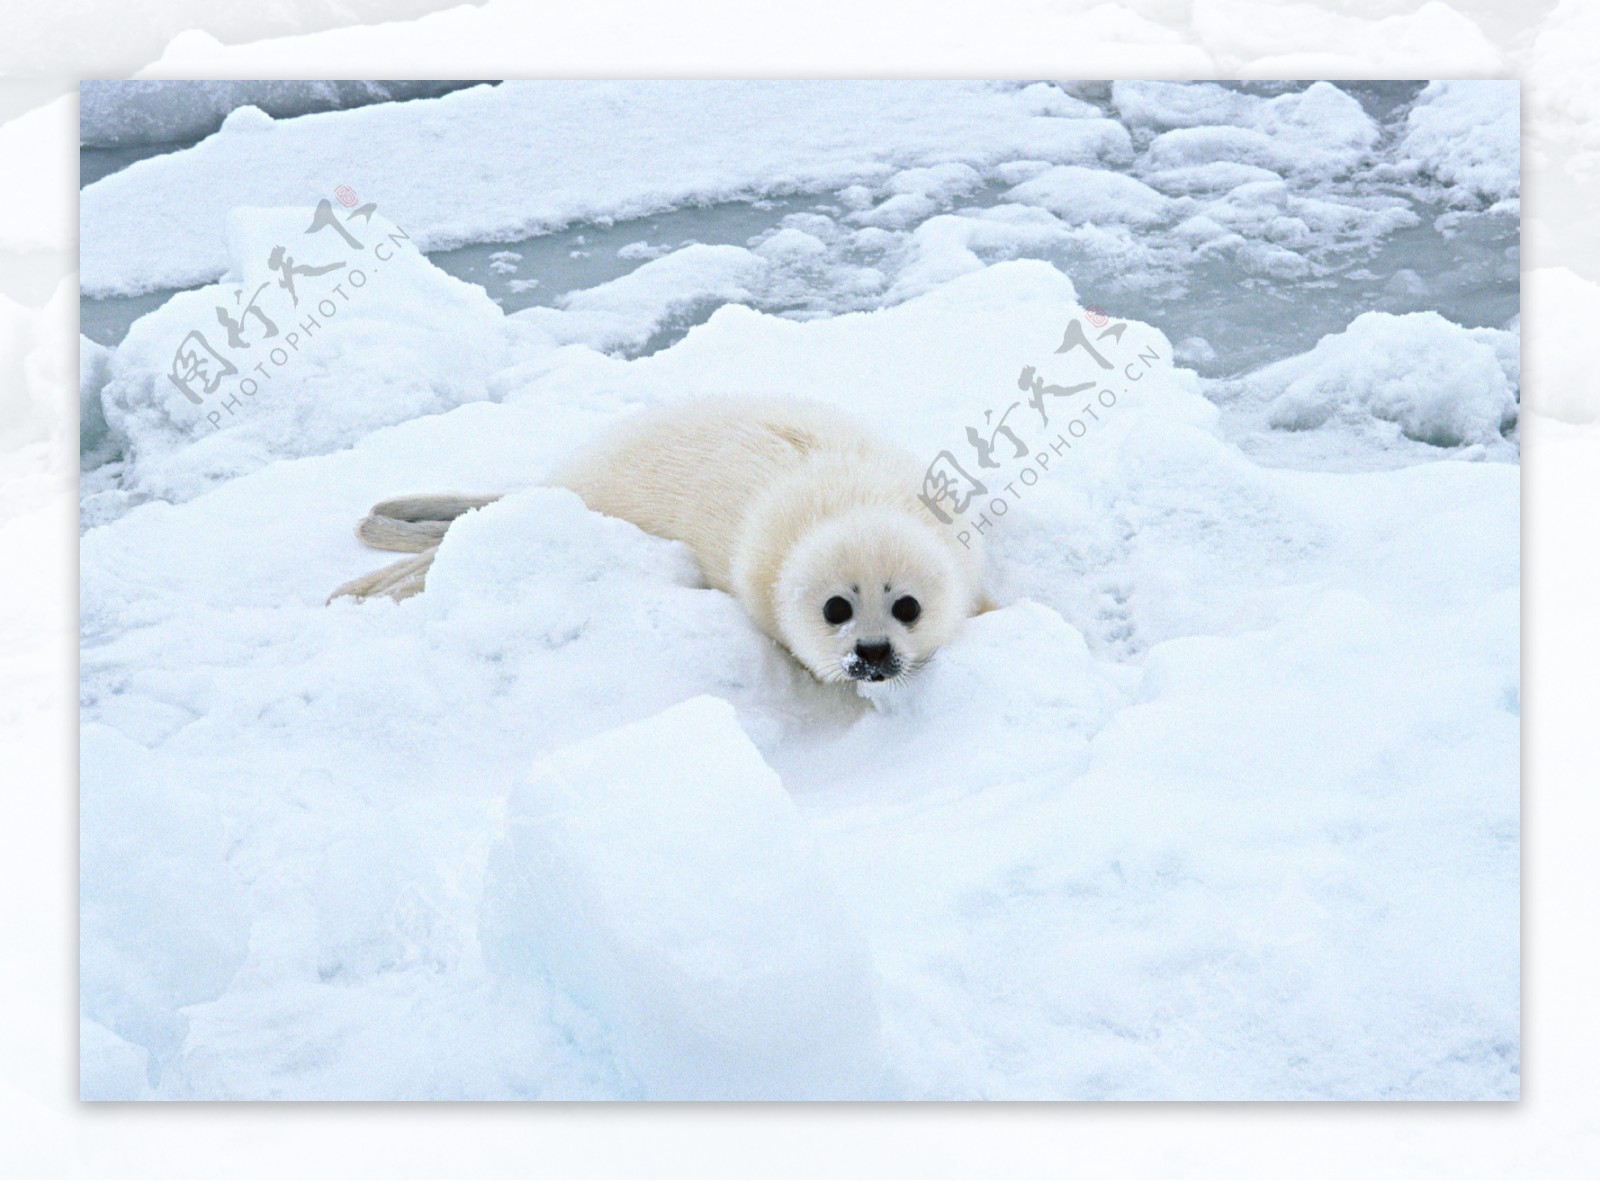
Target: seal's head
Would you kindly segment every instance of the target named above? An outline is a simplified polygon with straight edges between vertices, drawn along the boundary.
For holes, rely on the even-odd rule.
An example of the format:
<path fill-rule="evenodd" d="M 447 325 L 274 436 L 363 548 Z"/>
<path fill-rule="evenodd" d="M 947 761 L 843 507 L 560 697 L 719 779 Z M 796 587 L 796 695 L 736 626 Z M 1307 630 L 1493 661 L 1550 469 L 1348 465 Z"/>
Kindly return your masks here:
<path fill-rule="evenodd" d="M 884 508 L 864 508 L 825 520 L 800 538 L 783 560 L 773 592 L 777 627 L 790 650 L 820 681 L 897 682 L 915 673 L 954 633 L 972 609 L 958 563 L 947 545 L 911 514 Z"/>

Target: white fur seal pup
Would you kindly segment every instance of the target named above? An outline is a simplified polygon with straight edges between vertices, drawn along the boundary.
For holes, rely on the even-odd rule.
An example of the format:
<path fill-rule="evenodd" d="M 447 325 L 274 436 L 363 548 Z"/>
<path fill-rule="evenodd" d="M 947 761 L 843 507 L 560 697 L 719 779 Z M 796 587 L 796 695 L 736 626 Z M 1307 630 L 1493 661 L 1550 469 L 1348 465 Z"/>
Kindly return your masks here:
<path fill-rule="evenodd" d="M 631 522 L 647 532 L 688 544 L 708 586 L 734 594 L 755 622 L 821 681 L 894 682 L 910 676 L 953 636 L 963 619 L 992 607 L 982 588 L 982 556 L 975 539 L 960 540 L 919 502 L 922 474 L 914 460 L 818 405 L 784 401 L 721 398 L 691 400 L 632 418 L 540 483 L 573 490 L 590 509 Z M 358 537 L 375 547 L 418 554 L 340 587 L 333 596 L 405 598 L 422 590 L 427 569 L 451 520 L 499 497 L 451 494 L 400 498 L 378 503 L 357 527 Z"/>

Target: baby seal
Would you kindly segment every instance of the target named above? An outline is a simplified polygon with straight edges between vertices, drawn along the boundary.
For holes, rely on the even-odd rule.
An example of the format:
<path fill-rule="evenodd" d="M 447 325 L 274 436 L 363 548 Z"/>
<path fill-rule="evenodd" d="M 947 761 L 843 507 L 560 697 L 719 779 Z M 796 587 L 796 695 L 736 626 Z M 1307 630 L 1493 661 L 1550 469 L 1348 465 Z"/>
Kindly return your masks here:
<path fill-rule="evenodd" d="M 541 482 L 573 491 L 594 511 L 621 518 L 654 535 L 683 542 L 690 548 L 707 585 L 735 595 L 754 622 L 822 682 L 896 682 L 913 674 L 955 633 L 964 618 L 992 607 L 982 588 L 982 555 L 974 538 L 962 540 L 920 503 L 921 471 L 910 457 L 822 407 L 805 403 L 726 398 L 690 400 L 630 419 Z M 356 532 L 369 546 L 418 554 L 337 589 L 333 596 L 405 598 L 422 590 L 428 566 L 451 520 L 498 497 L 453 495 L 404 497 L 375 505 Z"/>

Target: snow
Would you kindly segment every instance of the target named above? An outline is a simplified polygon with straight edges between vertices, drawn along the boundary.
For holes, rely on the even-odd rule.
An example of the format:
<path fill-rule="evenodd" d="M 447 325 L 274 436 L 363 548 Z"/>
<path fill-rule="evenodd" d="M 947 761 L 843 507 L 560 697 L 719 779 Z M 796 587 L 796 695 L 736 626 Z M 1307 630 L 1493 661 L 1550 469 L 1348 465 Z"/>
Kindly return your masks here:
<path fill-rule="evenodd" d="M 419 81 L 305 81 L 283 80 L 239 81 L 108 81 L 84 80 L 79 89 L 80 143 L 88 147 L 125 147 L 186 141 L 214 132 L 232 110 L 248 106 L 279 118 L 382 102 L 437 95 L 462 87 L 464 83 Z"/>
<path fill-rule="evenodd" d="M 869 176 L 942 164 L 993 165 L 1020 147 L 1033 159 L 1078 164 L 1127 152 L 1127 132 L 1111 119 L 1034 114 L 1037 104 L 1013 84 L 937 82 L 822 82 L 797 104 L 784 83 L 671 82 L 644 88 L 616 82 L 524 82 L 478 87 L 408 104 L 384 104 L 269 123 L 265 114 L 233 121 L 193 148 L 113 174 L 83 191 L 80 283 L 87 294 L 126 294 L 216 280 L 229 266 L 221 218 L 241 205 L 310 205 L 342 183 L 379 205 L 427 251 L 483 240 L 509 240 L 583 219 L 634 217 L 684 204 L 825 188 Z M 419 137 L 430 143 L 430 172 L 419 172 L 398 145 Z M 522 128 L 514 151 L 497 141 L 508 124 Z M 453 185 L 434 185 L 435 176 L 452 177 Z"/>
<path fill-rule="evenodd" d="M 1225 89 L 1219 85 L 1160 82 L 1114 82 L 1112 103 L 1133 126 L 1166 129 L 1156 135 L 1148 150 L 1152 167 L 1172 167 L 1221 161 L 1317 174 L 1332 174 L 1354 168 L 1377 143 L 1381 132 L 1356 99 L 1329 82 L 1317 82 L 1299 92 L 1264 98 Z"/>
<path fill-rule="evenodd" d="M 1516 82 L 1429 82 L 1407 116 L 1407 128 L 1399 148 L 1403 156 L 1432 178 L 1487 200 L 1506 200 L 1520 195 L 1520 84 Z"/>
<path fill-rule="evenodd" d="M 603 351 L 642 349 L 665 324 L 726 303 L 747 302 L 768 271 L 766 258 L 785 249 L 826 250 L 819 241 L 795 230 L 783 230 L 753 251 L 739 247 L 695 244 L 646 262 L 623 277 L 565 296 L 558 309 L 537 307 L 515 313 L 514 321 L 548 331 L 552 343 L 583 343 Z"/>
<path fill-rule="evenodd" d="M 100 789 L 84 794 L 81 810 L 80 938 L 84 949 L 80 983 L 83 1016 L 110 1034 L 87 1043 L 83 1068 L 85 1093 L 114 1098 L 131 1081 L 129 1063 L 134 1056 L 148 1056 L 151 1082 L 182 1043 L 188 1025 L 183 1008 L 219 997 L 245 961 L 249 938 L 249 918 L 243 889 L 222 859 L 223 831 L 220 817 L 203 796 L 181 785 L 181 776 L 143 746 L 102 724 L 83 728 L 81 774 Z"/>
<path fill-rule="evenodd" d="M 964 163 L 950 163 L 924 168 L 909 168 L 897 172 L 876 190 L 863 185 L 850 186 L 841 193 L 842 200 L 854 209 L 848 220 L 861 225 L 899 230 L 913 226 L 934 213 L 950 209 L 959 198 L 970 196 L 984 188 L 985 179 L 977 170 Z M 1095 131 L 1109 133 L 1117 149 L 1121 147 L 1120 137 L 1107 126 L 1106 120 L 1096 118 Z M 1065 109 L 1074 117 L 1080 117 L 1080 105 L 1061 92 L 1055 91 L 1066 104 L 1073 104 Z M 1056 114 L 1037 101 L 1029 107 L 1039 114 Z M 1095 118 L 1098 113 L 1087 107 L 1088 117 Z M 883 198 L 875 207 L 867 208 L 876 198 Z M 1037 83 L 1030 91 L 1039 89 Z"/>
<path fill-rule="evenodd" d="M 1442 448 L 1494 442 L 1516 422 L 1517 374 L 1506 370 L 1516 362 L 1516 335 L 1493 329 L 1463 329 L 1431 311 L 1401 315 L 1369 311 L 1356 319 L 1342 334 L 1326 337 L 1309 353 L 1271 365 L 1245 379 L 1245 384 L 1272 396 L 1266 412 L 1271 426 L 1295 431 L 1317 428 L 1336 415 L 1368 416 L 1397 424 L 1407 437 Z"/>
<path fill-rule="evenodd" d="M 100 396 L 114 458 L 86 472 L 81 568 L 84 866 L 83 1095 L 98 1098 L 1485 1099 L 1520 1093 L 1518 324 L 1462 324 L 1436 312 L 1348 312 L 1322 340 L 1269 331 L 1270 358 L 1231 378 L 1204 377 L 1173 360 L 1235 350 L 1221 318 L 1197 334 L 1095 298 L 1051 249 L 1135 267 L 1193 244 L 1314 275 L 1332 241 L 1418 225 L 1403 198 L 1340 187 L 1348 164 L 1378 154 L 1341 95 L 1261 96 L 1118 88 L 1130 126 L 1090 113 L 1090 92 L 937 84 L 891 128 L 875 88 L 827 87 L 803 114 L 755 90 L 788 142 L 685 117 L 676 135 L 624 84 L 490 90 L 275 122 L 249 114 L 194 149 L 137 165 L 86 190 L 85 214 L 198 185 L 250 136 L 265 165 L 446 126 L 439 113 L 616 107 L 621 145 L 656 134 L 633 174 L 618 159 L 563 195 L 530 188 L 523 213 L 623 220 L 642 204 L 760 192 L 770 175 L 817 184 L 831 208 L 786 211 L 745 242 L 632 249 L 630 270 L 510 315 L 403 243 L 220 430 L 167 380 L 177 342 L 268 280 L 276 244 L 310 264 L 353 257 L 303 230 L 332 177 L 293 195 L 218 193 L 214 224 L 165 227 L 200 286 L 143 317 L 109 356 L 83 345 L 82 397 Z M 714 394 L 816 398 L 931 460 L 991 412 L 1008 413 L 1026 454 L 985 475 L 995 611 L 976 618 L 905 690 L 862 697 L 815 683 L 723 594 L 701 587 L 689 552 L 536 484 L 577 447 L 644 408 Z M 384 560 L 350 535 L 373 500 L 427 488 L 509 493 L 451 528 L 420 597 L 325 606 L 330 588 Z M 503 181 L 515 169 L 576 176 L 610 150 L 573 127 L 462 203 L 406 174 L 407 216 L 381 187 L 348 177 L 380 210 L 348 224 L 367 244 L 456 224 L 515 230 Z M 1272 147 L 1271 165 L 1149 158 L 1160 137 L 1227 117 Z M 134 242 L 102 258 L 105 289 L 145 289 L 165 272 Z M 1533 284 L 1581 324 L 1585 281 L 1536 271 Z M 1074 319 L 1112 366 L 1060 347 Z M 1025 367 L 1045 386 L 1095 385 L 1027 404 Z M 1317 110 L 1331 129 L 1325 150 L 1304 147 Z"/>
<path fill-rule="evenodd" d="M 800 813 L 722 699 L 701 695 L 655 716 L 559 751 L 535 767 L 508 799 L 507 838 L 491 855 L 486 877 L 485 953 L 505 971 L 549 978 L 593 1007 L 605 1025 L 618 1030 L 629 1068 L 648 1099 L 843 1099 L 875 1094 L 877 1011 L 870 952 L 836 895 Z"/>
<path fill-rule="evenodd" d="M 1073 166 L 1056 166 L 1012 188 L 1007 195 L 1014 201 L 1044 207 L 1067 223 L 1127 222 L 1133 224 L 1146 224 L 1161 221 L 1168 213 L 1168 200 L 1158 192 L 1136 179 L 1122 174 Z"/>
<path fill-rule="evenodd" d="M 125 457 L 122 486 L 106 496 L 114 507 L 150 498 L 187 499 L 213 484 L 286 456 L 334 450 L 379 427 L 485 397 L 485 379 L 508 363 L 511 328 L 482 290 L 439 272 L 381 213 L 353 220 L 347 231 L 360 246 L 351 249 L 329 229 L 308 236 L 309 210 L 239 208 L 228 218 L 227 237 L 231 266 L 228 280 L 179 294 L 137 322 L 111 358 L 100 395 L 109 434 Z M 192 383 L 198 404 L 177 393 L 171 374 L 180 348 L 205 357 L 219 384 L 208 394 L 206 375 Z M 296 274 L 292 293 L 268 261 L 281 245 L 292 267 L 337 267 L 325 274 Z M 224 315 L 237 323 L 243 347 L 229 354 Z M 238 362 L 209 360 L 210 353 L 226 353 Z M 188 343 L 196 331 L 205 339 L 199 344 Z"/>
<path fill-rule="evenodd" d="M 552 146 L 550 160 L 575 152 L 612 187 L 590 185 L 580 196 L 597 219 L 510 240 L 512 218 L 484 220 L 500 239 L 431 254 L 446 271 L 480 285 L 510 314 L 533 308 L 547 339 L 637 353 L 669 344 L 726 297 L 791 316 L 829 315 L 902 301 L 976 267 L 1015 257 L 1043 258 L 1068 271 L 1097 302 L 1211 341 L 1212 360 L 1196 362 L 1207 377 L 1232 376 L 1284 354 L 1277 337 L 1294 332 L 1299 352 L 1365 310 L 1437 310 L 1460 323 L 1501 327 L 1515 314 L 1516 199 L 1485 208 L 1420 177 L 1399 151 L 1404 121 L 1422 84 L 1232 86 L 1160 83 L 1034 85 L 985 88 L 983 98 L 1023 120 L 1011 149 L 987 145 L 986 133 L 928 147 L 929 164 L 870 165 L 835 187 L 770 196 L 759 178 L 741 191 L 704 183 L 678 207 L 638 214 L 639 173 L 624 162 L 588 158 L 607 150 L 586 140 Z M 577 316 L 597 285 L 629 277 L 638 262 L 698 245 L 752 251 L 768 265 L 746 267 L 735 254 L 684 256 L 671 272 L 685 285 L 677 301 L 620 287 Z M 239 123 L 280 176 L 320 151 L 305 121 L 374 118 L 373 108 L 273 124 L 248 114 Z M 201 186 L 215 183 L 191 156 L 221 151 L 221 135 L 167 159 L 139 184 L 150 220 L 185 203 L 166 176 Z M 95 339 L 114 344 L 125 323 L 162 296 L 86 300 L 84 330 Z M 480 141 L 496 186 L 524 164 L 500 151 L 497 136 L 518 111 L 454 134 L 461 154 Z M 570 178 L 543 178 L 538 197 L 497 195 L 492 203 L 453 202 L 428 217 L 483 219 L 502 199 L 524 211 L 557 195 Z M 163 265 L 132 254 L 116 266 L 115 291 L 158 288 Z M 739 108 L 784 130 L 807 103 L 772 104 L 763 90 Z M 819 130 L 784 166 L 791 170 L 841 147 Z M 120 184 L 118 204 L 128 201 L 135 167 L 84 190 L 91 205 Z M 361 200 L 372 198 L 424 247 L 428 239 L 381 195 L 362 188 Z M 493 100 L 542 113 L 551 101 L 515 89 Z M 396 179 L 419 209 L 438 205 L 438 194 L 419 193 L 415 171 Z M 955 91 L 935 89 L 939 102 L 909 120 L 964 109 Z M 1053 141 L 1077 143 L 1070 160 L 1037 151 L 1044 128 Z M 292 124 L 305 143 L 285 162 L 274 146 Z M 582 104 L 569 99 L 548 113 L 583 118 Z M 668 127 L 639 151 L 644 159 L 671 140 Z M 435 101 L 402 105 L 431 124 Z M 324 180 L 296 199 L 312 204 L 332 185 Z M 701 136 L 693 152 L 715 156 L 715 136 Z M 683 162 L 676 159 L 650 175 L 669 174 Z M 1227 325 L 1207 324 L 1227 305 Z M 234 163 L 248 174 L 247 151 Z"/>
<path fill-rule="evenodd" d="M 1189 84 L 1161 81 L 1119 80 L 1111 84 L 1111 101 L 1120 116 L 1132 127 L 1169 129 L 1230 124 L 1247 120 L 1251 111 L 1260 105 L 1258 100 L 1238 90 L 1207 83 Z"/>
<path fill-rule="evenodd" d="M 1071 238 L 1058 219 L 1048 212 L 1024 206 L 1001 207 L 975 215 L 939 215 L 927 220 L 913 230 L 904 246 L 906 256 L 885 299 L 894 302 L 931 291 L 951 278 L 983 269 L 985 262 L 980 254 L 1005 256 L 1046 249 Z"/>

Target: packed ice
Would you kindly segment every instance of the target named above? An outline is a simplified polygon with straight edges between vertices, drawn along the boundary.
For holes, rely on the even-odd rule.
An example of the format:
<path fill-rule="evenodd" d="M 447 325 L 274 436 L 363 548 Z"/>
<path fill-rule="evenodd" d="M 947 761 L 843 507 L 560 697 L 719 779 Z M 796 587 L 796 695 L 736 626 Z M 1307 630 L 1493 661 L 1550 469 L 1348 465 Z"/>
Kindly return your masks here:
<path fill-rule="evenodd" d="M 272 116 L 282 118 L 398 100 L 438 95 L 469 84 L 453 82 L 405 81 L 192 80 L 188 81 L 124 80 L 89 80 L 80 86 L 80 142 L 87 148 L 120 148 L 177 143 L 215 132 L 230 112 L 242 106 L 254 107 Z"/>
<path fill-rule="evenodd" d="M 207 139 L 91 183 L 82 196 L 85 304 L 139 309 L 122 331 L 82 341 L 82 1089 L 85 1098 L 1487 1099 L 1519 1094 L 1519 344 L 1514 86 L 1503 84 L 640 84 L 506 83 L 289 119 L 241 106 Z M 948 452 L 981 477 L 995 611 L 975 618 L 911 685 L 866 696 L 817 683 L 699 575 L 686 548 L 598 514 L 540 478 L 573 450 L 642 409 L 718 393 L 816 399 L 933 462 Z M 326 605 L 332 587 L 382 562 L 350 529 L 376 499 L 430 489 L 509 493 L 451 528 L 419 597 Z M 1566 271 L 1535 271 L 1529 295 L 1579 333 L 1594 289 Z M 1591 414 L 1556 381 L 1544 395 L 1558 417 Z"/>

